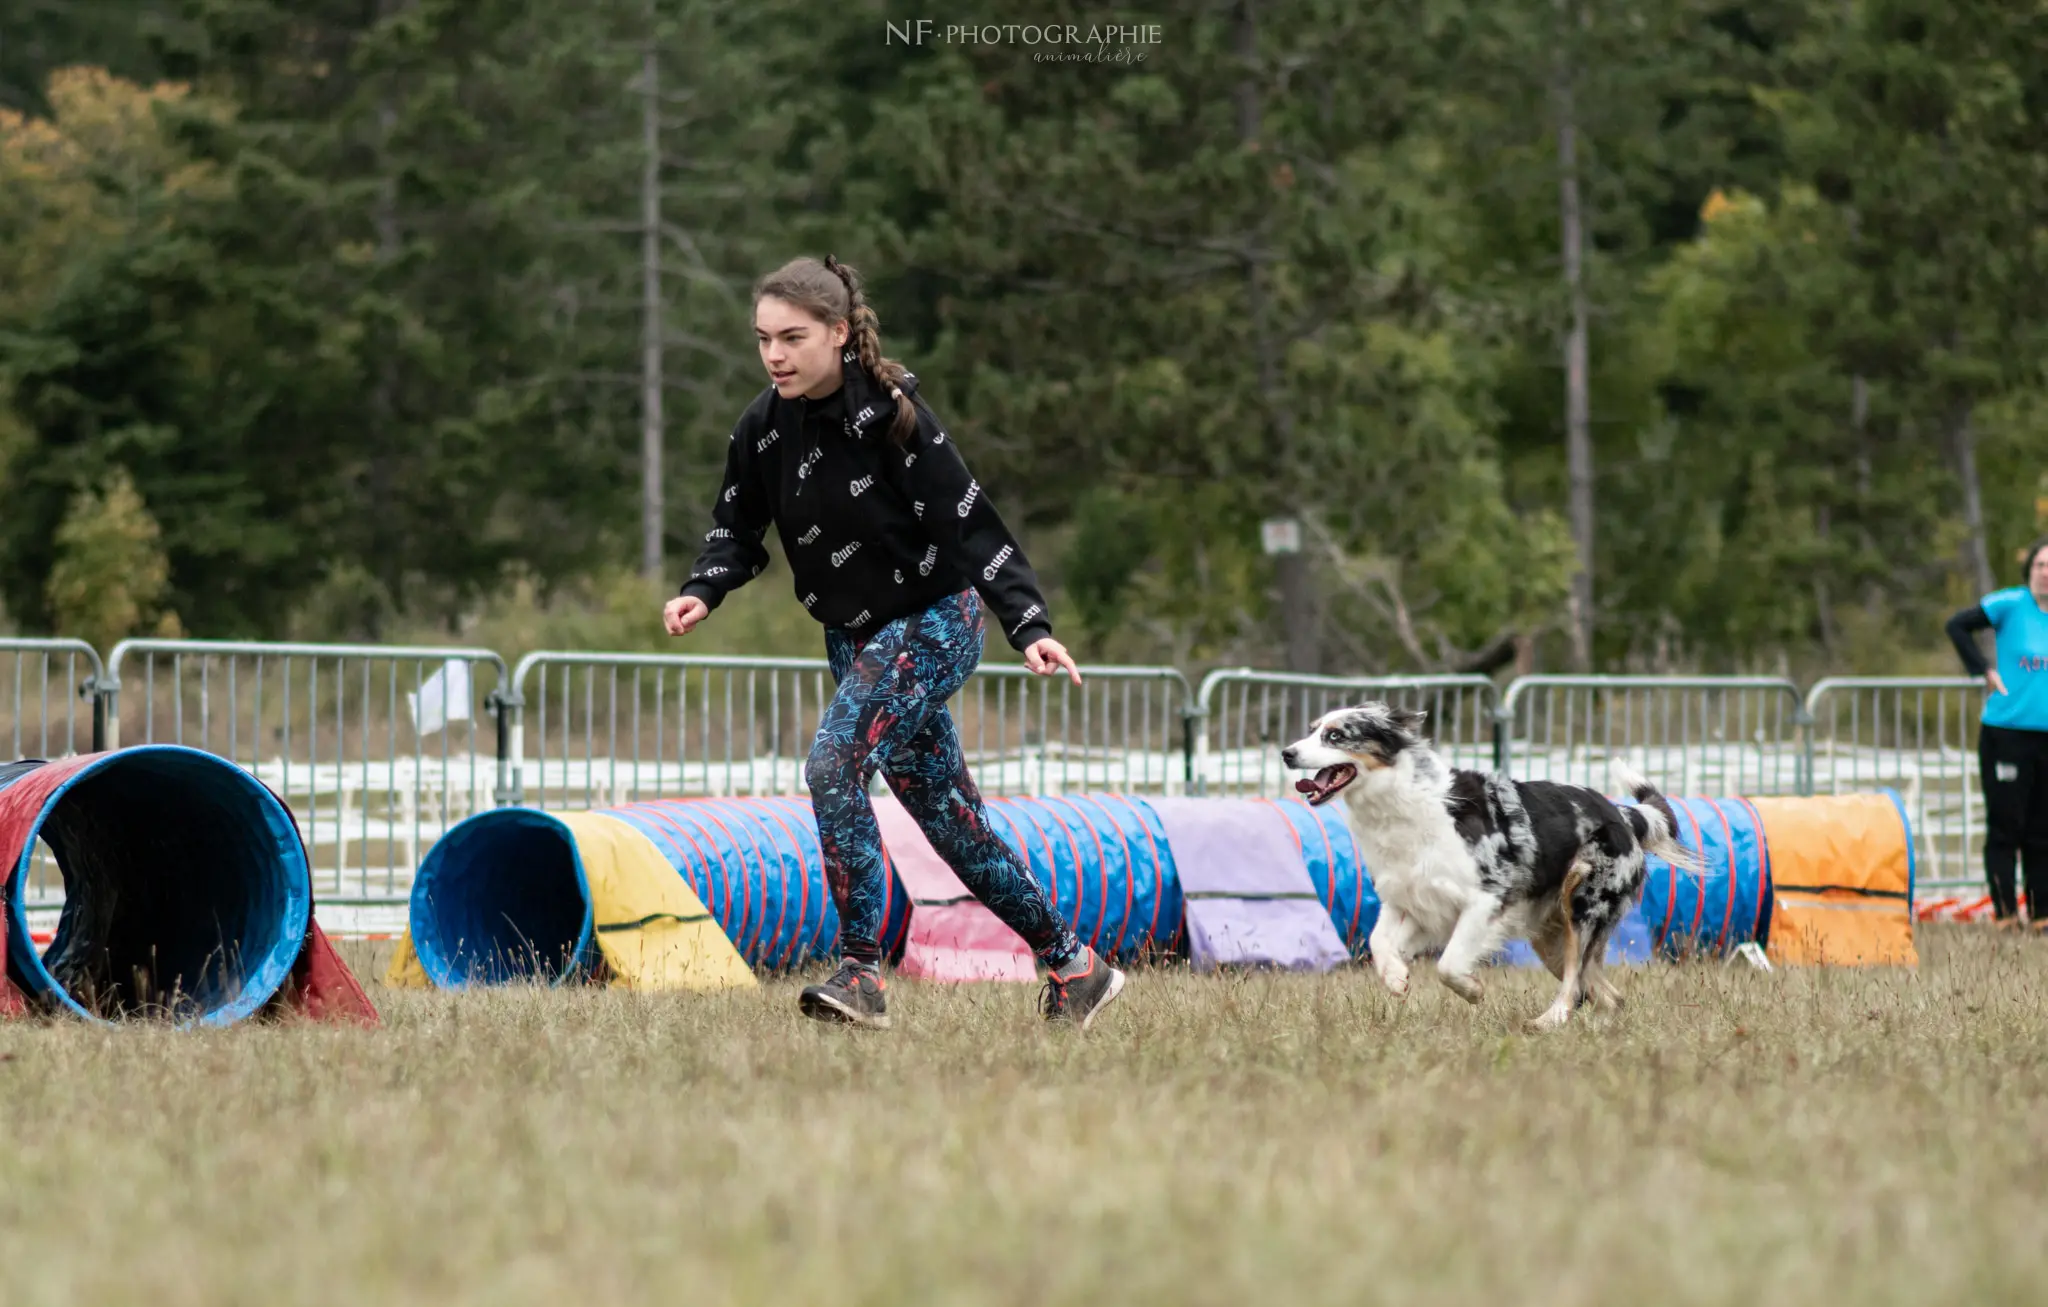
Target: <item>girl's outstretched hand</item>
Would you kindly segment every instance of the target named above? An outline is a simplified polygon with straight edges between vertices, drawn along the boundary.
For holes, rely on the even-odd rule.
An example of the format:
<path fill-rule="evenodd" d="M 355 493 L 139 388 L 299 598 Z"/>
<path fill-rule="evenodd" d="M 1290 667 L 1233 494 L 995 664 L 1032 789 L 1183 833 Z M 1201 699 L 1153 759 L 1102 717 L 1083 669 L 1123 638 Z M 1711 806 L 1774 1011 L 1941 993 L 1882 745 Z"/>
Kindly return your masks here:
<path fill-rule="evenodd" d="M 1055 675 L 1063 668 L 1076 686 L 1082 684 L 1082 678 L 1077 666 L 1070 654 L 1057 639 L 1046 637 L 1032 643 L 1023 653 L 1028 670 L 1041 675 Z"/>
<path fill-rule="evenodd" d="M 665 628 L 670 636 L 680 636 L 688 634 L 692 628 L 707 617 L 709 613 L 708 605 L 700 598 L 693 596 L 679 596 L 668 601 L 663 612 Z"/>

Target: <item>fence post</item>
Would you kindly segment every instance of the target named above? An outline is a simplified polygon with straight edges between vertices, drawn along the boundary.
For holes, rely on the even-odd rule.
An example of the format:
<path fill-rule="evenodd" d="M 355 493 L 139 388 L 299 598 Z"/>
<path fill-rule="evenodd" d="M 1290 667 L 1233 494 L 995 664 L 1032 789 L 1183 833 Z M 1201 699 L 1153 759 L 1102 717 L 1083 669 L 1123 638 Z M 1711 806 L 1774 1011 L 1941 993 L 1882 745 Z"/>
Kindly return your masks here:
<path fill-rule="evenodd" d="M 103 673 L 88 680 L 84 689 L 93 698 L 92 719 L 93 750 L 100 753 L 120 748 L 120 724 L 118 707 L 120 686 L 118 658 L 108 663 Z"/>
<path fill-rule="evenodd" d="M 498 781 L 494 798 L 498 807 L 520 806 L 523 802 L 522 695 L 516 680 L 508 687 L 502 684 L 491 693 L 488 702 L 495 719 Z"/>
<path fill-rule="evenodd" d="M 1182 715 L 1183 732 L 1184 794 L 1200 797 L 1203 787 L 1197 778 L 1197 744 L 1199 733 L 1203 731 L 1207 705 L 1192 697 L 1184 699 Z"/>
<path fill-rule="evenodd" d="M 1492 726 L 1494 771 L 1503 776 L 1510 775 L 1513 686 L 1511 682 L 1509 692 L 1494 709 Z"/>
<path fill-rule="evenodd" d="M 1794 714 L 1794 721 L 1801 733 L 1802 745 L 1800 752 L 1800 772 L 1796 784 L 1797 793 L 1803 797 L 1812 797 L 1814 790 L 1815 755 L 1814 741 L 1816 720 L 1806 701 L 1802 699 Z"/>

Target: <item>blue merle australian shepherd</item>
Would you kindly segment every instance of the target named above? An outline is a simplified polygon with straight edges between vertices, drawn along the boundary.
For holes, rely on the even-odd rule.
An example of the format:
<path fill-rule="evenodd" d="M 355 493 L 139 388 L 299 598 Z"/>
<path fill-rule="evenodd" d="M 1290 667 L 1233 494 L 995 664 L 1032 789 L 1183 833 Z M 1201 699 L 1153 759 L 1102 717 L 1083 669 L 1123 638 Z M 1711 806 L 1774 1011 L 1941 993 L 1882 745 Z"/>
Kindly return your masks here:
<path fill-rule="evenodd" d="M 1424 713 L 1370 702 L 1328 713 L 1282 754 L 1287 766 L 1315 772 L 1296 786 L 1315 805 L 1340 796 L 1382 908 L 1368 944 L 1375 969 L 1393 994 L 1406 995 L 1409 958 L 1438 950 L 1437 975 L 1449 989 L 1476 1005 L 1485 988 L 1475 969 L 1512 937 L 1525 937 L 1563 985 L 1554 1003 L 1533 1023 L 1541 1029 L 1562 1026 L 1583 999 L 1607 1010 L 1619 1006 L 1619 995 L 1601 969 L 1609 937 L 1644 884 L 1646 851 L 1684 868 L 1698 868 L 1697 859 L 1675 838 L 1676 819 L 1664 795 L 1618 760 L 1612 778 L 1638 805 L 1623 808 L 1594 789 L 1451 768 L 1421 735 Z"/>

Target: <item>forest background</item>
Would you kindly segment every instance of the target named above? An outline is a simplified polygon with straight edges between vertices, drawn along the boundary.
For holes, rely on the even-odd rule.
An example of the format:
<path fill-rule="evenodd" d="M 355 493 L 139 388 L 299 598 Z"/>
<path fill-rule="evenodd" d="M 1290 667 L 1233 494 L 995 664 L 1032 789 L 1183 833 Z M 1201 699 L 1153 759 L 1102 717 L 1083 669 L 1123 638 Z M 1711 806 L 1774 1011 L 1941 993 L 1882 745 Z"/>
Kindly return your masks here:
<path fill-rule="evenodd" d="M 1373 673 L 1486 670 L 1953 672 L 1941 618 L 2018 575 L 2017 553 L 2048 524 L 2048 12 L 2036 4 L 1558 0 L 1177 3 L 1111 12 L 1037 2 L 927 21 L 887 6 L 762 0 L 11 0 L 0 49 L 0 629 L 112 641 L 137 633 L 659 649 L 659 608 L 696 553 L 734 419 L 762 385 L 747 303 L 752 279 L 796 253 L 835 254 L 867 272 L 888 352 L 913 367 L 1046 581 L 1060 631 L 1083 660 Z M 693 638 L 692 650 L 816 655 L 820 642 L 777 563 Z M 1299 520 L 1302 553 L 1267 556 L 1261 522 Z"/>

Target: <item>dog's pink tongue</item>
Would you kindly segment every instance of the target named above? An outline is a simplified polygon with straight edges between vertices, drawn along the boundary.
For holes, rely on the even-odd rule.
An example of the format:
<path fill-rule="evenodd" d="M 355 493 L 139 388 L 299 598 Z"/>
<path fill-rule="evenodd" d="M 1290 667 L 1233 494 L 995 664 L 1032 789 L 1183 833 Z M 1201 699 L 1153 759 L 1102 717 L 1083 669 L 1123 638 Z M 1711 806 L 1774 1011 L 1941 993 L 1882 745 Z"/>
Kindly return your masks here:
<path fill-rule="evenodd" d="M 1297 792 L 1310 795 L 1316 794 L 1320 788 L 1318 781 L 1312 778 L 1305 778 L 1297 781 L 1296 788 Z"/>

